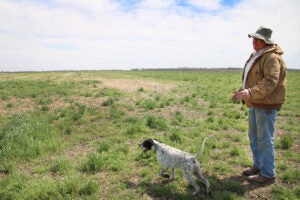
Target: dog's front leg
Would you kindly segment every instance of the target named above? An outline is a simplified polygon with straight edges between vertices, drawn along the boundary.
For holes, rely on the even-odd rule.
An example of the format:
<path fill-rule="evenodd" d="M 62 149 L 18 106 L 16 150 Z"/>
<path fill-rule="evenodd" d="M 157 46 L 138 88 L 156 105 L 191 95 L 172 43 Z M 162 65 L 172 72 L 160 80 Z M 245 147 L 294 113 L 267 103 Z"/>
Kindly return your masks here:
<path fill-rule="evenodd" d="M 163 166 L 159 173 L 159 176 L 165 177 L 167 176 L 163 173 L 168 169 L 168 166 Z"/>
<path fill-rule="evenodd" d="M 175 168 L 172 168 L 172 174 L 171 179 L 175 179 Z"/>

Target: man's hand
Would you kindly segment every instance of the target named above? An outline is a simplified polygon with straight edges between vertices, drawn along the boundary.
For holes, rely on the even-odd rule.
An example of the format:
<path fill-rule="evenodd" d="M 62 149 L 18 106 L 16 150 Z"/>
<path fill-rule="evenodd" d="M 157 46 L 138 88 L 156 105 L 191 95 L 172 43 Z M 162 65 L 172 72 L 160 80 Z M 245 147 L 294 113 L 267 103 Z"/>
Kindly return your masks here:
<path fill-rule="evenodd" d="M 247 100 L 251 98 L 251 95 L 248 89 L 242 89 L 244 90 L 234 91 L 234 94 L 232 98 L 233 101 L 242 100 Z"/>

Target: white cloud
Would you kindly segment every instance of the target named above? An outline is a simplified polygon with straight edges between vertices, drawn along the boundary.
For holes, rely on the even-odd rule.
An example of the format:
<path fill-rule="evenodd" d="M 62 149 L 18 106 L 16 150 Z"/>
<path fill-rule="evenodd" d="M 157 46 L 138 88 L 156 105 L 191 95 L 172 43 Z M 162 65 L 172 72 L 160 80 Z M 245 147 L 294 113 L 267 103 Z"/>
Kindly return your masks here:
<path fill-rule="evenodd" d="M 188 2 L 193 5 L 204 9 L 210 10 L 214 10 L 219 9 L 221 5 L 220 4 L 221 0 L 189 0 Z"/>
<path fill-rule="evenodd" d="M 165 8 L 173 4 L 175 2 L 172 0 L 145 0 L 141 2 L 140 7 L 146 9 L 158 9 Z"/>
<path fill-rule="evenodd" d="M 261 25 L 270 26 L 274 31 L 274 38 L 286 52 L 284 58 L 289 66 L 300 67 L 299 48 L 300 16 L 298 10 L 300 3 L 296 0 L 288 0 L 284 2 L 277 0 L 246 0 L 241 2 L 235 7 L 229 7 L 221 8 L 220 1 L 207 1 L 213 4 L 204 4 L 206 1 L 189 0 L 189 4 L 216 11 L 212 12 L 198 12 L 175 4 L 175 0 L 146 0 L 136 4 L 132 9 L 122 9 L 122 5 L 108 0 L 53 0 L 51 4 L 45 4 L 40 1 L 18 1 L 1 0 L 0 5 L 0 71 L 7 70 L 38 70 L 81 69 L 127 69 L 139 67 L 179 67 L 183 66 L 196 67 L 242 67 L 252 49 L 251 40 L 247 39 L 247 34 L 254 31 Z"/>

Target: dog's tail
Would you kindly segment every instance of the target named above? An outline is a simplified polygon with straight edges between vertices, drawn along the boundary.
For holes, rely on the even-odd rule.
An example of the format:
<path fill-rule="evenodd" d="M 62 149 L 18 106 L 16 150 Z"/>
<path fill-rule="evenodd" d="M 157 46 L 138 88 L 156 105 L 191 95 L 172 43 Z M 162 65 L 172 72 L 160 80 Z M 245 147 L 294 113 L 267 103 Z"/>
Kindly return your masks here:
<path fill-rule="evenodd" d="M 200 150 L 195 157 L 197 158 L 203 153 L 205 144 L 207 138 L 204 138 L 203 142 L 202 143 L 201 149 Z"/>

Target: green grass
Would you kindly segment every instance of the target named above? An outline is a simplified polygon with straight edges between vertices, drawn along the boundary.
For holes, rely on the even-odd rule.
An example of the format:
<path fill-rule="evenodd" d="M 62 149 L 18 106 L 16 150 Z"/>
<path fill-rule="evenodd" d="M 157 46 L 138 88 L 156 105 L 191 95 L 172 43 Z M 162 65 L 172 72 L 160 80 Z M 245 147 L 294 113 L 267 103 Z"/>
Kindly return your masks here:
<path fill-rule="evenodd" d="M 147 120 L 146 124 L 149 128 L 154 129 L 160 130 L 160 131 L 168 129 L 167 128 L 167 120 L 160 116 L 150 115 L 148 117 L 147 115 Z"/>
<path fill-rule="evenodd" d="M 76 87 L 80 86 L 80 82 L 79 84 L 74 82 L 65 82 L 59 83 L 48 80 L 43 81 L 41 80 L 11 80 L 7 81 L 0 81 L 0 89 L 5 91 L 0 94 L 0 99 L 6 99 L 14 97 L 23 98 L 36 98 L 39 96 L 46 97 L 50 95 L 54 95 L 66 96 L 75 92 Z"/>
<path fill-rule="evenodd" d="M 254 185 L 247 186 L 244 179 L 241 175 L 241 171 L 252 165 L 249 143 L 247 134 L 248 122 L 248 109 L 240 103 L 233 103 L 231 99 L 232 91 L 240 87 L 241 71 L 210 70 L 212 71 L 106 71 L 72 72 L 18 73 L 0 73 L 0 199 L 147 199 L 178 199 L 182 200 L 207 199 L 300 199 L 299 177 L 300 159 L 299 153 L 300 113 L 299 101 L 300 99 L 299 72 L 288 72 L 288 81 L 287 100 L 277 117 L 275 138 L 277 179 L 276 184 L 265 187 Z M 211 184 L 214 196 L 210 198 L 205 195 L 205 187 L 200 181 L 196 181 L 201 188 L 198 195 L 192 197 L 193 188 L 188 185 L 181 170 L 176 170 L 176 179 L 172 181 L 166 180 L 158 176 L 160 167 L 153 152 L 143 153 L 138 146 L 144 139 L 154 138 L 175 147 L 194 154 L 198 152 L 205 137 L 207 138 L 205 149 L 200 158 L 202 172 Z M 122 87 L 113 84 L 116 79 L 122 79 Z M 124 89 L 125 84 L 129 85 L 130 89 Z"/>
<path fill-rule="evenodd" d="M 42 113 L 35 112 L 37 113 L 23 113 L 13 116 L 11 120 L 0 130 L 0 159 L 2 162 L 6 160 L 25 159 L 29 159 L 44 155 L 48 152 L 55 152 L 60 148 L 61 144 L 59 134 L 57 130 L 52 126 L 43 118 Z"/>
<path fill-rule="evenodd" d="M 86 172 L 90 172 L 95 173 L 104 169 L 106 160 L 105 159 L 103 155 L 101 154 L 100 154 L 93 153 L 88 155 L 86 161 L 82 164 L 81 171 Z"/>
<path fill-rule="evenodd" d="M 50 167 L 50 171 L 54 173 L 58 173 L 62 174 L 70 171 L 72 167 L 71 164 L 71 163 L 67 158 L 63 157 L 58 157 Z"/>
<path fill-rule="evenodd" d="M 121 92 L 117 89 L 113 88 L 104 88 L 100 90 L 95 96 L 96 97 L 108 97 L 106 96 L 113 98 L 117 98 L 121 96 Z"/>

